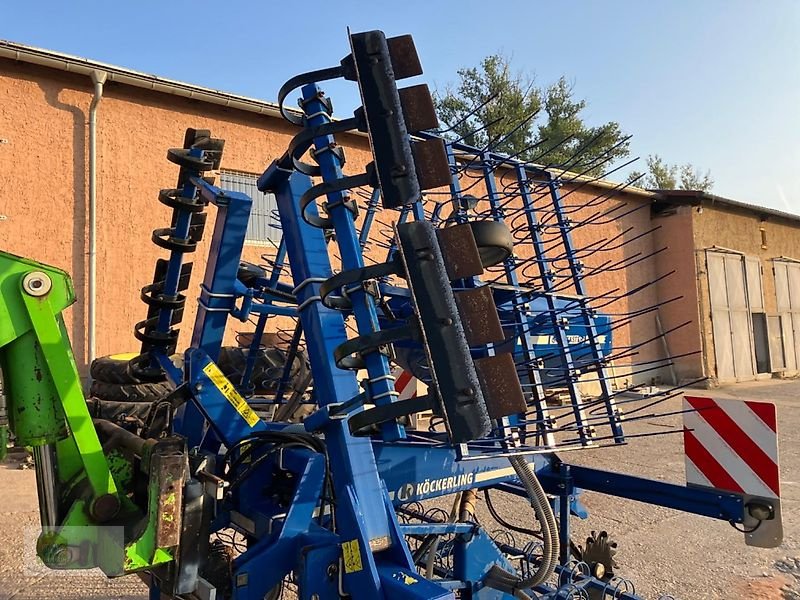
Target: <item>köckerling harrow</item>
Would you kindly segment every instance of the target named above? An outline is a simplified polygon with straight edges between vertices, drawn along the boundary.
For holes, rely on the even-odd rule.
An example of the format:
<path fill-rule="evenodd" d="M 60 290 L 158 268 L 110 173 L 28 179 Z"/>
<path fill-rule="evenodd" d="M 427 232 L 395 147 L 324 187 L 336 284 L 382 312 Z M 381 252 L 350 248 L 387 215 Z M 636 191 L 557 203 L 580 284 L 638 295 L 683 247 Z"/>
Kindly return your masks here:
<path fill-rule="evenodd" d="M 157 263 L 154 282 L 141 291 L 149 313 L 135 328 L 142 352 L 128 364 L 132 381 L 171 381 L 175 389 L 155 402 L 124 407 L 100 399 L 87 408 L 60 314 L 75 299 L 66 273 L 27 260 L 0 253 L 0 348 L 10 426 L 18 444 L 34 447 L 43 531 L 37 549 L 50 568 L 100 568 L 111 577 L 136 572 L 150 585 L 151 597 L 275 599 L 289 586 L 303 599 L 446 598 L 637 599 L 633 585 L 615 574 L 615 545 L 603 531 L 580 546 L 570 540 L 570 517 L 586 517 L 579 491 L 587 489 L 722 519 L 745 528 L 748 544 L 771 546 L 780 542 L 780 500 L 710 487 L 689 487 L 570 465 L 554 452 L 629 441 L 622 426 L 640 418 L 654 419 L 656 405 L 679 392 L 677 388 L 635 404 L 615 382 L 611 361 L 633 357 L 655 338 L 625 346 L 612 344 L 612 334 L 654 309 L 617 310 L 655 282 L 591 297 L 587 282 L 592 275 L 629 268 L 653 253 L 616 251 L 652 232 L 596 239 L 579 249 L 572 238 L 577 229 L 595 227 L 633 211 L 615 198 L 622 185 L 581 204 L 569 197 L 587 181 L 579 155 L 564 165 L 546 167 L 442 138 L 427 85 L 397 89 L 395 81 L 422 73 L 410 35 L 387 39 L 380 30 L 349 35 L 351 51 L 337 66 L 296 76 L 279 91 L 281 113 L 299 129 L 284 155 L 273 160 L 258 181 L 260 190 L 275 194 L 282 240 L 264 268 L 239 265 L 252 201 L 247 195 L 218 188 L 204 174 L 219 168 L 225 144 L 206 131 L 189 130 L 182 148 L 169 150 L 168 159 L 180 167 L 176 188 L 162 190 L 158 199 L 173 210 L 172 226 L 154 231 L 153 241 L 170 255 Z M 174 358 L 191 269 L 182 259 L 201 242 L 208 205 L 218 209 L 192 339 L 181 361 Z M 240 381 L 230 381 L 217 365 L 228 317 L 255 321 L 255 331 Z M 270 394 L 254 395 L 250 377 L 270 327 L 285 343 L 285 366 Z M 336 121 L 318 82 L 335 78 L 357 82 L 363 104 L 351 117 Z M 374 159 L 361 174 L 344 175 L 345 155 L 335 136 L 355 130 L 368 135 Z M 502 493 L 520 497 L 531 507 L 530 516 L 508 524 L 496 511 L 491 500 Z M 427 393 L 403 398 L 395 386 L 398 367 L 427 385 Z M 478 491 L 503 528 L 490 533 L 478 519 Z M 663 368 L 664 361 L 645 361 L 632 364 L 628 375 Z M 547 402 L 547 393 L 558 387 L 568 399 L 562 407 Z M 287 109 L 283 102 L 299 89 L 299 111 Z M 431 414 L 429 428 L 421 427 L 420 412 Z"/>

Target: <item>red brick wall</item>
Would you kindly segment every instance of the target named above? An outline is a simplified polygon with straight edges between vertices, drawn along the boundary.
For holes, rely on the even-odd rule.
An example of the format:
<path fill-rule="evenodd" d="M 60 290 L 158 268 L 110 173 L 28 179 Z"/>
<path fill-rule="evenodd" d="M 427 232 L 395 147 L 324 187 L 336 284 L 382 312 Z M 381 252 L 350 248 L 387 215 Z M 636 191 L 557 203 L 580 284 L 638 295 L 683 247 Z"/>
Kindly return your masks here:
<path fill-rule="evenodd" d="M 658 264 L 663 273 L 675 272 L 659 283 L 659 294 L 665 301 L 678 298 L 660 308 L 659 312 L 664 330 L 668 331 L 680 327 L 666 336 L 669 353 L 673 356 L 688 355 L 675 359 L 675 369 L 679 380 L 694 380 L 704 376 L 703 355 L 699 352 L 702 348 L 699 314 L 698 285 L 695 264 L 692 211 L 692 207 L 678 207 L 674 213 L 653 220 L 659 229 L 655 234 L 657 243 L 668 249 L 659 255 Z M 686 322 L 690 323 L 681 327 Z"/>
<path fill-rule="evenodd" d="M 107 85 L 98 113 L 97 355 L 136 349 L 131 327 L 146 314 L 138 290 L 151 279 L 155 259 L 166 254 L 149 242 L 152 229 L 169 225 L 170 210 L 157 201 L 158 190 L 174 186 L 178 168 L 164 159 L 167 148 L 181 145 L 186 127 L 207 128 L 226 141 L 222 168 L 260 174 L 271 159 L 283 153 L 295 129 L 278 118 L 230 109 L 112 83 Z M 88 232 L 86 219 L 88 200 L 88 115 L 92 92 L 90 78 L 0 59 L 0 136 L 9 142 L 0 146 L 0 214 L 7 216 L 0 224 L 0 248 L 66 269 L 74 279 L 78 301 L 65 315 L 78 363 L 84 370 L 87 357 L 86 318 Z M 625 203 L 618 213 L 640 207 L 621 219 L 603 218 L 601 224 L 577 228 L 573 235 L 578 248 L 622 234 L 614 247 L 651 227 L 647 199 L 630 193 L 593 207 L 584 206 L 604 190 L 588 185 L 570 194 L 568 186 L 562 191 L 574 222 Z M 617 289 L 616 294 L 651 280 L 659 272 L 654 258 L 629 269 L 599 274 L 587 281 L 590 295 Z M 187 345 L 195 311 L 193 302 L 204 266 L 216 210 L 210 207 L 206 237 L 194 257 L 195 267 L 182 332 L 182 343 Z M 655 249 L 652 235 L 613 250 L 584 257 L 588 269 L 606 262 L 615 263 L 640 251 L 643 255 Z M 348 136 L 339 141 L 347 147 L 347 173 L 358 173 L 369 159 L 369 148 L 364 137 Z M 618 345 L 655 336 L 654 320 L 650 314 L 615 332 Z M 604 310 L 622 314 L 655 303 L 657 290 L 653 287 L 635 297 L 619 300 Z M 257 263 L 269 247 L 247 245 L 243 258 Z M 637 359 L 650 360 L 660 354 L 657 344 L 642 348 Z M 381 214 L 375 228 L 388 228 L 396 213 Z M 369 249 L 374 258 L 382 261 L 386 252 L 374 245 Z M 234 332 L 250 326 L 233 322 L 227 341 L 232 342 Z M 529 248 L 520 243 L 518 252 L 523 258 L 529 255 Z M 480 184 L 471 191 L 481 196 Z"/>

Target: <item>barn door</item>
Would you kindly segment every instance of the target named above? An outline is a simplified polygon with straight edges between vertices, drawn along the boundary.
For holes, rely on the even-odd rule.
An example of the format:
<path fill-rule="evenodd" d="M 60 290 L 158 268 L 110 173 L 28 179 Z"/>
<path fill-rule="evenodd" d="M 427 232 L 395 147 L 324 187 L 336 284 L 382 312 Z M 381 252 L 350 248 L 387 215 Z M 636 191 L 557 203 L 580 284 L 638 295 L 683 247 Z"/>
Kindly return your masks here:
<path fill-rule="evenodd" d="M 784 261 L 774 261 L 774 268 L 777 302 L 777 308 L 785 358 L 785 366 L 787 370 L 798 370 L 800 366 L 800 263 L 796 263 Z"/>
<path fill-rule="evenodd" d="M 719 381 L 729 381 L 753 379 L 755 375 L 751 324 L 745 270 L 745 263 L 743 255 L 708 251 L 706 256 L 711 305 L 712 329 L 717 369 L 717 377 Z"/>
<path fill-rule="evenodd" d="M 747 298 L 752 326 L 752 337 L 756 370 L 757 374 L 769 374 L 771 370 L 770 346 L 767 319 L 764 302 L 763 283 L 760 258 L 747 256 L 745 260 L 745 270 L 746 276 Z"/>

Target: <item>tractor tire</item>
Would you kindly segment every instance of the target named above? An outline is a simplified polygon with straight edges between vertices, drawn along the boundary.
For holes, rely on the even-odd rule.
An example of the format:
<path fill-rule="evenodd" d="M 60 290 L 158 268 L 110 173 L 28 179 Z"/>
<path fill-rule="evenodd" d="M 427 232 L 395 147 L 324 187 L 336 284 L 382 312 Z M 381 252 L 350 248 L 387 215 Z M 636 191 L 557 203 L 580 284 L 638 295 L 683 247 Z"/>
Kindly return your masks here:
<path fill-rule="evenodd" d="M 143 383 L 142 381 L 128 373 L 128 362 L 139 355 L 136 353 L 126 353 L 106 356 L 95 359 L 91 364 L 90 369 L 90 373 L 92 380 L 109 384 L 126 385 Z"/>
<path fill-rule="evenodd" d="M 273 347 L 260 349 L 254 365 L 251 380 L 256 394 L 270 394 L 276 391 L 282 376 L 288 353 L 280 349 Z M 221 348 L 217 364 L 222 372 L 236 385 L 240 384 L 246 365 L 249 349 L 245 348 L 227 346 Z M 295 357 L 289 384 L 290 388 L 302 377 L 308 369 L 304 355 L 300 354 Z"/>
<path fill-rule="evenodd" d="M 143 422 L 147 420 L 151 411 L 153 404 L 148 402 L 122 402 L 107 400 L 96 398 L 88 398 L 87 403 L 90 414 L 93 418 L 104 419 L 121 425 L 125 419 L 132 417 Z"/>
<path fill-rule="evenodd" d="M 170 382 L 150 383 L 128 384 L 120 384 L 108 383 L 103 381 L 95 380 L 90 387 L 90 396 L 98 399 L 102 401 L 123 402 L 143 402 L 150 403 L 162 399 L 175 389 Z"/>

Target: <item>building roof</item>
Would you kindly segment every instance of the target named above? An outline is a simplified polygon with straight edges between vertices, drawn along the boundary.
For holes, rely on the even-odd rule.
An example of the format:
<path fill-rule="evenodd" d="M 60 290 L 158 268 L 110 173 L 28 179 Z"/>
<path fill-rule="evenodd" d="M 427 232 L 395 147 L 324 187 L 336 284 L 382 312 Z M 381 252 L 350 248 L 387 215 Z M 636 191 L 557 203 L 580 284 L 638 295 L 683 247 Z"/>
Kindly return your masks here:
<path fill-rule="evenodd" d="M 165 93 L 245 111 L 277 117 L 281 117 L 278 104 L 266 101 L 170 79 L 76 56 L 0 39 L 0 57 L 87 76 L 91 76 L 92 72 L 104 72 L 107 76 L 106 80 L 158 92 Z M 588 184 L 612 190 L 621 188 L 619 184 L 601 178 L 577 175 L 565 170 L 561 175 L 579 184 Z M 656 196 L 651 192 L 634 186 L 626 185 L 623 192 L 650 198 Z M 296 109 L 288 108 L 289 112 L 297 112 Z"/>
<path fill-rule="evenodd" d="M 0 57 L 88 76 L 95 72 L 104 72 L 108 76 L 106 80 L 137 87 L 246 111 L 280 117 L 279 106 L 275 103 L 161 77 L 71 55 L 21 44 L 5 40 L 0 40 Z"/>
<path fill-rule="evenodd" d="M 775 217 L 800 223 L 800 215 L 730 199 L 700 191 L 680 190 L 653 190 L 658 196 L 654 208 L 658 211 L 670 206 L 682 205 L 687 206 L 721 206 L 750 212 L 765 219 L 769 217 Z"/>

